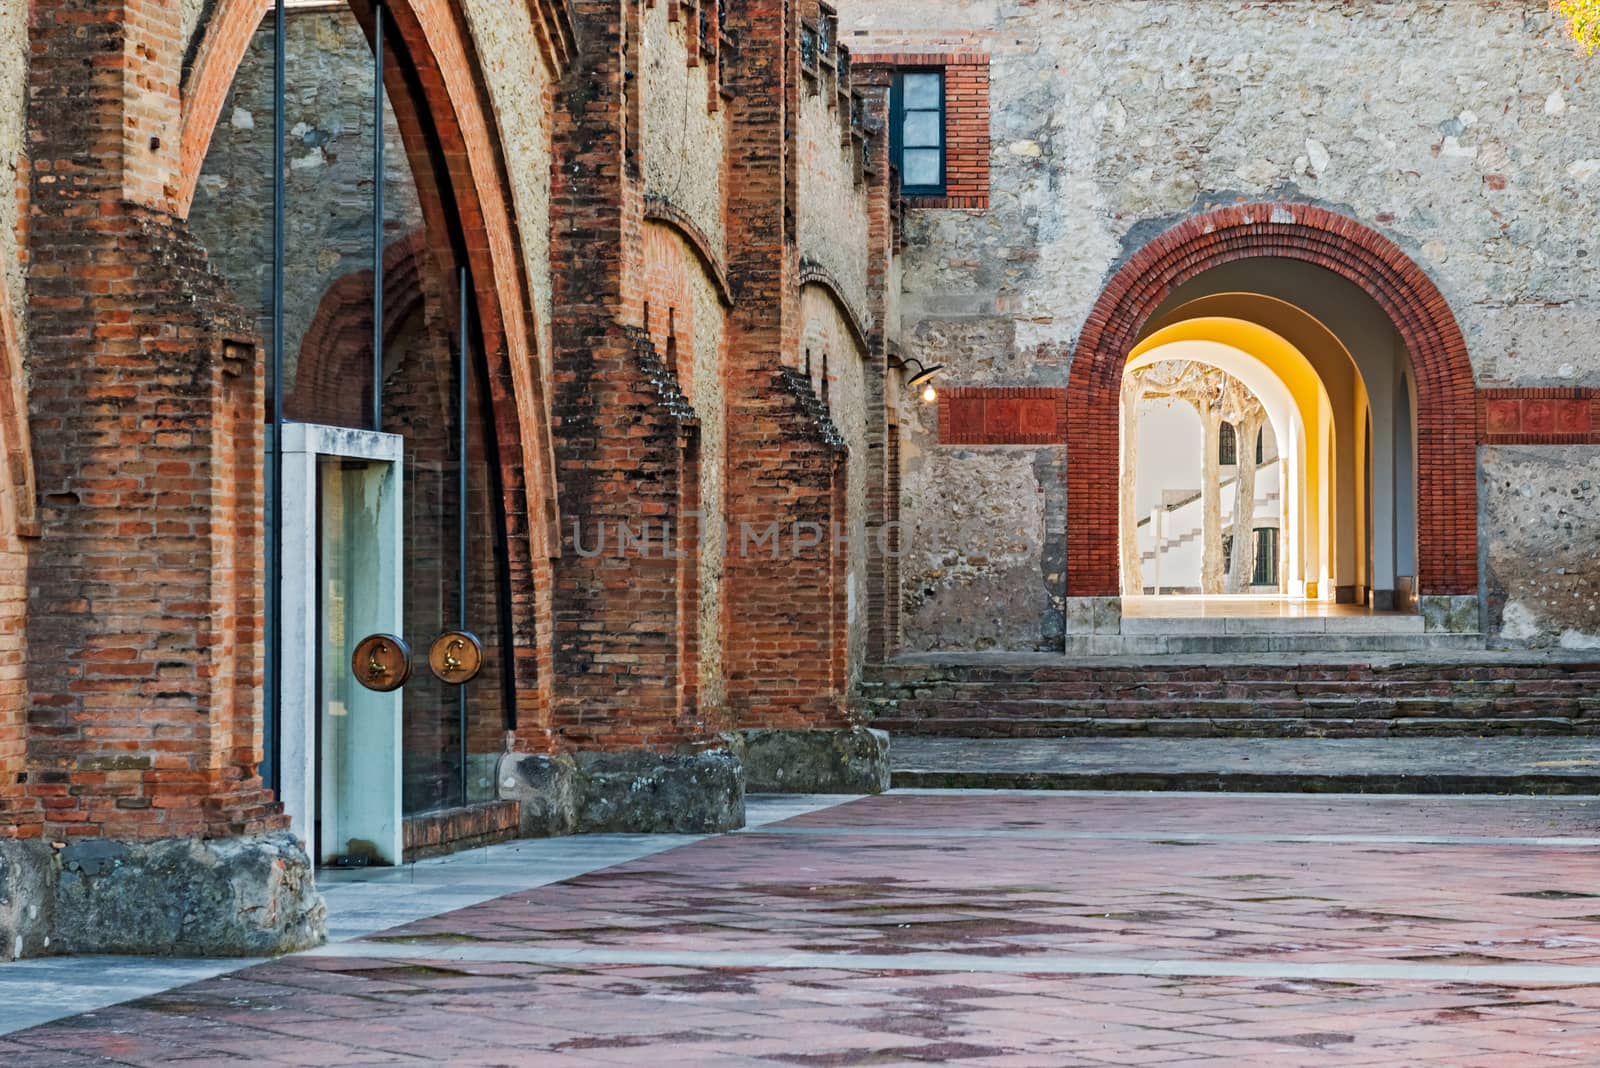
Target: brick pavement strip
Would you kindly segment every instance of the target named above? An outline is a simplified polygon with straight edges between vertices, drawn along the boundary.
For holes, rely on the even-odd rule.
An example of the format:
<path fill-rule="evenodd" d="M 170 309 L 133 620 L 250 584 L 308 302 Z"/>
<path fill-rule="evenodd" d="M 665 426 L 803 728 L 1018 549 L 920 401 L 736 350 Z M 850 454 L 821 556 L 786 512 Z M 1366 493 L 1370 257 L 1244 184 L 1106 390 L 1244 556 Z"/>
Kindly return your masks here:
<path fill-rule="evenodd" d="M 371 935 L 0 1038 L 0 1062 L 8 1066 L 209 1063 L 248 1058 L 270 1064 L 872 1065 L 942 1063 L 988 1065 L 1507 1065 L 1600 1063 L 1600 801 L 1592 798 L 1461 798 L 897 793 L 812 812 L 754 831 L 711 838 Z"/>

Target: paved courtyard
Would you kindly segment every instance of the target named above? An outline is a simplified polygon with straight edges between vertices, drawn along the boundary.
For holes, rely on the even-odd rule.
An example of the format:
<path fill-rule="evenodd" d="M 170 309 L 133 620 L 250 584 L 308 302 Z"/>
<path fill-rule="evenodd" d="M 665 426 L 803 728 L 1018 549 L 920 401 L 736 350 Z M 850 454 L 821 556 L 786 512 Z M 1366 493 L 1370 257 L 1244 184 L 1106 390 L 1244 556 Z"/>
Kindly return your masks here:
<path fill-rule="evenodd" d="M 694 840 L 544 886 L 534 886 L 286 958 L 0 1037 L 0 1062 L 9 1066 L 209 1064 L 756 1065 L 1511 1065 L 1600 1063 L 1600 798 L 900 792 L 881 797 L 802 806 L 752 831 Z M 469 863 L 455 867 L 456 895 L 486 897 L 507 884 L 473 881 Z M 6 971 L 0 966 L 0 1024 L 7 1010 Z M 337 924 L 343 886 L 331 894 Z"/>

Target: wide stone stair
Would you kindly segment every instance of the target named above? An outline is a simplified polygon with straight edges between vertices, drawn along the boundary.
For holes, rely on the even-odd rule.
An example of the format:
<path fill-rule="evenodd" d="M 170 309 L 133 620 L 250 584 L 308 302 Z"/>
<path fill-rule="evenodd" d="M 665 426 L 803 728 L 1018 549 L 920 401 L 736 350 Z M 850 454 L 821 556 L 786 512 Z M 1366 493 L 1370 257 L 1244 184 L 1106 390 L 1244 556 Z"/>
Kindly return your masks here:
<path fill-rule="evenodd" d="M 1600 655 L 1484 651 L 1480 649 L 1404 654 L 1261 654 L 1228 656 L 1070 657 L 1052 654 L 913 654 L 870 669 L 856 700 L 871 724 L 895 736 L 988 739 L 1109 738 L 1307 738 L 1592 736 L 1600 733 Z"/>

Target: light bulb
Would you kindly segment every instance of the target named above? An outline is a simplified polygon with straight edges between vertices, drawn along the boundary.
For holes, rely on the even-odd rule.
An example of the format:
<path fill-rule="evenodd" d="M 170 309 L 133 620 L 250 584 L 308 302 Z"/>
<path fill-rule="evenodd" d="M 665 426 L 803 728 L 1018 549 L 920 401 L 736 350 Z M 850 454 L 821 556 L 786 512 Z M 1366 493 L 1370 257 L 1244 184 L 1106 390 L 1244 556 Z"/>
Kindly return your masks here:
<path fill-rule="evenodd" d="M 937 393 L 934 387 L 930 384 L 924 390 L 922 396 L 923 401 L 927 403 L 934 403 L 937 399 Z"/>

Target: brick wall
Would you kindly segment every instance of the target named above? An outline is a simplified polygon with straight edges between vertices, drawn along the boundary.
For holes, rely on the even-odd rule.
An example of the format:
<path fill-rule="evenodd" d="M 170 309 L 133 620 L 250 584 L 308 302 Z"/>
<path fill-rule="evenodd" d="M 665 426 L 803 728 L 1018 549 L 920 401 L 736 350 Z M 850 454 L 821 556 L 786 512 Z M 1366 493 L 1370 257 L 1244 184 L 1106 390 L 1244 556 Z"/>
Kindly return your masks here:
<path fill-rule="evenodd" d="M 800 340 L 796 191 L 799 184 L 798 121 L 801 83 L 796 14 L 783 0 L 743 0 L 730 8 L 730 34 L 740 42 L 738 62 L 729 69 L 733 139 L 741 151 L 729 164 L 729 273 L 736 300 L 729 343 L 729 403 L 740 414 L 729 425 L 729 523 L 736 533 L 728 565 L 728 698 L 740 726 L 831 727 L 847 722 L 843 702 L 846 673 L 846 565 L 830 543 L 834 521 L 845 517 L 844 445 L 807 377 L 792 369 Z M 754 537 L 776 526 L 783 543 L 771 551 L 740 543 L 746 530 Z M 799 545 L 792 536 L 797 525 L 820 532 L 816 544 Z"/>
<path fill-rule="evenodd" d="M 5 286 L 0 284 L 0 393 L 0 454 L 4 459 L 0 481 L 0 836 L 37 834 L 39 830 L 39 808 L 25 793 L 27 703 L 26 668 L 27 545 L 22 536 L 37 533 L 37 515 L 26 413 L 26 387 L 21 364 L 21 353 Z"/>
<path fill-rule="evenodd" d="M 551 241 L 555 275 L 554 429 L 557 442 L 563 552 L 555 567 L 554 646 L 555 688 L 548 744 L 585 749 L 618 749 L 707 744 L 712 736 L 700 713 L 697 688 L 684 682 L 697 672 L 697 595 L 680 553 L 665 551 L 666 530 L 681 540 L 683 513 L 697 505 L 699 426 L 674 374 L 644 327 L 644 197 L 637 160 L 628 147 L 636 142 L 623 59 L 641 31 L 637 5 L 576 0 L 583 56 L 565 86 L 557 118 L 553 210 L 563 221 Z"/>
<path fill-rule="evenodd" d="M 165 200 L 175 158 L 126 132 L 166 122 L 179 60 L 176 20 L 163 15 L 128 25 L 132 12 L 69 0 L 36 4 L 29 123 L 35 146 L 29 305 L 36 329 L 31 407 L 44 535 L 30 561 L 29 643 L 51 655 L 31 657 L 28 792 L 44 809 L 44 833 L 61 836 L 112 833 L 127 837 L 243 833 L 281 823 L 258 781 L 261 611 L 261 380 L 248 325 L 220 292 L 185 227 L 148 205 Z M 129 70 L 103 59 L 134 51 L 151 94 L 130 93 Z"/>

